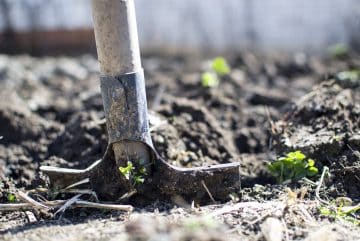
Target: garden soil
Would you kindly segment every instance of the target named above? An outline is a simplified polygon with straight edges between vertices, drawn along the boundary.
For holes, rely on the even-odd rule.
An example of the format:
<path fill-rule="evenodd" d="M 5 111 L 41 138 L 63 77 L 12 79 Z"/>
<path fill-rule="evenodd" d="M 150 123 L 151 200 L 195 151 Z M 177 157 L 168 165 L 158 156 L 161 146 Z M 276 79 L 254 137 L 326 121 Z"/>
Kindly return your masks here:
<path fill-rule="evenodd" d="M 157 150 L 172 165 L 183 167 L 194 167 L 221 163 L 240 162 L 239 176 L 242 188 L 223 199 L 229 201 L 221 203 L 216 200 L 201 204 L 175 196 L 155 200 L 125 201 L 135 206 L 132 213 L 91 209 L 68 209 L 63 213 L 54 215 L 54 211 L 33 210 L 27 211 L 0 212 L 0 240 L 208 240 L 360 240 L 360 229 L 353 222 L 322 213 L 320 207 L 340 199 L 351 200 L 354 206 L 360 202 L 360 83 L 359 74 L 352 76 L 342 72 L 360 68 L 360 58 L 352 54 L 341 59 L 328 56 L 314 57 L 299 53 L 262 55 L 250 52 L 226 56 L 231 67 L 231 73 L 221 77 L 218 87 L 208 88 L 201 85 L 201 73 L 209 70 L 209 60 L 199 56 L 169 56 L 149 55 L 144 57 L 143 63 L 145 74 L 152 139 Z M 47 178 L 39 172 L 40 165 L 48 165 L 73 168 L 85 168 L 103 156 L 107 145 L 107 136 L 99 84 L 97 59 L 89 55 L 78 57 L 46 57 L 12 56 L 0 55 L 0 203 L 9 203 L 11 194 L 19 190 L 30 190 L 34 199 L 51 198 L 49 194 L 38 191 L 48 187 Z M 265 166 L 278 157 L 299 149 L 308 157 L 314 159 L 320 174 L 313 179 L 278 185 Z M 317 192 L 321 172 L 325 166 L 329 168 L 331 176 L 326 176 Z M 92 199 L 91 195 L 82 195 L 83 200 Z M 60 199 L 72 197 L 60 195 L 52 198 Z M 354 213 L 351 220 L 359 218 L 359 213 Z M 279 238 L 270 231 L 276 230 Z"/>

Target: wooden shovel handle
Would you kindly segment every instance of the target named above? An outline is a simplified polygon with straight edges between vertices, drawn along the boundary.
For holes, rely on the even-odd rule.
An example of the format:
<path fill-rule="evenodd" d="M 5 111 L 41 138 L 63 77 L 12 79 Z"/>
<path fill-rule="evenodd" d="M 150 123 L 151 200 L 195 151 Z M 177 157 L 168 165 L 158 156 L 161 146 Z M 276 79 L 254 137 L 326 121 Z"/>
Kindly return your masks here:
<path fill-rule="evenodd" d="M 115 77 L 116 76 L 141 70 L 141 64 L 139 46 L 136 20 L 135 9 L 133 0 L 92 0 L 94 28 L 98 57 L 100 64 L 100 69 L 102 73 Z"/>

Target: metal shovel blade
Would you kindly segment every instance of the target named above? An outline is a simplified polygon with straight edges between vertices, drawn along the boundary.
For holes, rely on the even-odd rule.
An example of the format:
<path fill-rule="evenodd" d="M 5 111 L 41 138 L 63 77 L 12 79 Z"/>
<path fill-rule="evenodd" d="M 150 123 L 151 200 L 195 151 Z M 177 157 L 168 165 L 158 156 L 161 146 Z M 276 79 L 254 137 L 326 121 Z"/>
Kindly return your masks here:
<path fill-rule="evenodd" d="M 168 196 L 179 195 L 186 198 L 193 199 L 202 199 L 207 196 L 209 191 L 213 197 L 218 200 L 222 200 L 227 199 L 228 194 L 237 190 L 240 186 L 239 163 L 232 163 L 193 168 L 181 168 L 173 166 L 158 158 L 154 163 L 153 172 L 147 176 L 144 182 L 139 189 L 139 193 L 152 198 L 158 196 Z M 49 176 L 51 185 L 55 190 L 60 190 L 89 177 L 90 188 L 95 191 L 99 198 L 105 200 L 117 200 L 133 187 L 126 178 L 121 174 L 116 166 L 115 161 L 108 151 L 104 158 L 97 161 L 86 169 L 74 169 L 60 168 L 48 166 L 41 166 L 40 170 L 44 173 Z"/>

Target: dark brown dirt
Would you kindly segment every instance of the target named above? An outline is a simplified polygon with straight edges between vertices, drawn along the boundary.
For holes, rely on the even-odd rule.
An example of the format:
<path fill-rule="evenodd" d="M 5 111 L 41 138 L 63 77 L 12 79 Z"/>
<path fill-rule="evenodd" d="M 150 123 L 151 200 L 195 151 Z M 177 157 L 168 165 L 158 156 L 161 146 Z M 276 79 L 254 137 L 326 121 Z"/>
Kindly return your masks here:
<path fill-rule="evenodd" d="M 360 157 L 359 153 L 360 147 L 360 83 L 350 86 L 335 78 L 331 80 L 324 82 L 313 88 L 313 90 L 298 100 L 287 114 L 283 121 L 279 121 L 277 124 L 281 132 L 278 137 L 277 150 L 280 154 L 293 150 L 300 150 L 309 157 L 313 158 L 317 161 L 319 166 L 328 166 L 334 175 L 332 180 L 338 191 L 333 194 L 348 196 L 356 200 L 360 200 L 360 180 L 359 171 Z"/>
<path fill-rule="evenodd" d="M 147 56 L 143 62 L 145 71 L 149 110 L 159 118 L 151 134 L 155 145 L 161 155 L 173 165 L 187 167 L 233 162 L 241 162 L 242 190 L 232 195 L 233 202 L 278 200 L 284 193 L 284 186 L 277 186 L 266 170 L 266 162 L 291 150 L 300 150 L 316 160 L 319 169 L 326 165 L 334 175 L 327 183 L 331 196 L 348 196 L 359 202 L 360 182 L 358 174 L 360 143 L 360 96 L 359 85 L 345 82 L 333 78 L 339 71 L 360 68 L 357 56 L 340 60 L 311 57 L 300 54 L 292 55 L 274 54 L 270 57 L 248 53 L 228 57 L 232 70 L 230 74 L 222 78 L 219 87 L 209 89 L 201 86 L 200 79 L 204 61 L 193 56 Z M 10 57 L 3 55 L 0 60 L 0 179 L 4 180 L 0 188 L 0 203 L 7 202 L 6 195 L 18 188 L 31 189 L 43 184 L 39 175 L 39 165 L 48 165 L 76 168 L 84 168 L 102 156 L 107 145 L 106 131 L 102 119 L 104 115 L 99 88 L 97 60 L 90 56 L 75 58 L 33 58 L 25 56 Z M 229 222 L 224 222 L 223 216 L 214 232 L 208 232 L 208 224 L 200 224 L 199 234 L 189 237 L 182 235 L 188 231 L 185 224 L 165 224 L 158 229 L 154 226 L 164 221 L 156 221 L 153 226 L 136 222 L 121 227 L 125 235 L 147 237 L 158 237 L 161 233 L 177 240 L 222 240 L 228 228 L 240 228 L 238 237 L 254 240 L 263 240 L 258 224 L 252 227 L 240 220 L 239 214 L 233 213 Z M 17 234 L 19 239 L 25 238 L 31 228 L 55 224 L 45 214 L 35 213 L 36 217 L 44 223 L 28 227 L 25 214 L 20 211 L 15 213 L 1 213 L 0 230 L 2 234 Z M 79 227 L 85 222 L 97 219 L 119 226 L 119 222 L 108 219 L 112 215 L 126 221 L 126 215 L 117 213 L 103 214 L 92 210 L 79 212 L 67 211 L 62 220 L 55 223 L 63 225 L 80 222 Z M 180 202 L 172 199 L 140 204 L 138 211 L 153 215 L 159 212 L 165 216 Z M 308 235 L 308 231 L 291 231 L 291 239 L 301 239 Z M 309 186 L 308 198 L 312 199 L 314 187 Z M 191 215 L 185 212 L 174 217 L 181 218 Z M 108 235 L 94 237 L 98 239 L 108 239 Z M 315 207 L 310 214 L 319 215 Z M 149 232 L 142 230 L 145 226 L 149 227 Z M 44 235 L 44 230 L 39 232 L 40 237 Z M 80 240 L 90 237 L 85 235 Z"/>

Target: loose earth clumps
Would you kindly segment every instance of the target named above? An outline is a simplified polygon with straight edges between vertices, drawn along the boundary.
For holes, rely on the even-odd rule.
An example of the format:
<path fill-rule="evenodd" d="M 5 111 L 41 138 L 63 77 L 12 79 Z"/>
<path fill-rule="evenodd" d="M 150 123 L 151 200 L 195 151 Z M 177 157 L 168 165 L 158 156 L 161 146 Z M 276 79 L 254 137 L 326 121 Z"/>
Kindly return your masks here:
<path fill-rule="evenodd" d="M 355 199 L 359 199 L 360 189 L 360 178 L 359 174 L 360 162 L 360 155 L 359 151 L 360 139 L 360 83 L 349 85 L 344 80 L 340 80 L 335 78 L 315 86 L 311 92 L 304 96 L 294 104 L 292 108 L 286 115 L 285 119 L 276 123 L 279 132 L 276 138 L 278 141 L 276 147 L 278 153 L 282 153 L 292 150 L 299 150 L 318 161 L 318 165 L 322 167 L 328 166 L 333 174 L 332 180 L 338 192 Z"/>
<path fill-rule="evenodd" d="M 318 168 L 329 167 L 332 177 L 326 178 L 320 190 L 321 197 L 329 201 L 342 197 L 352 198 L 354 204 L 359 202 L 359 127 L 360 99 L 359 82 L 338 78 L 338 72 L 360 67 L 356 58 L 338 59 L 299 58 L 299 56 L 275 55 L 270 58 L 250 53 L 243 53 L 229 58 L 232 69 L 230 74 L 221 78 L 219 86 L 214 88 L 204 88 L 201 84 L 202 61 L 192 56 L 148 56 L 144 60 L 148 99 L 151 116 L 150 121 L 152 139 L 159 153 L 172 164 L 181 167 L 192 167 L 223 163 L 240 162 L 241 189 L 224 198 L 231 202 L 198 208 L 196 204 L 177 195 L 158 200 L 126 199 L 136 207 L 133 215 L 118 211 L 104 212 L 92 209 L 66 210 L 61 219 L 52 212 L 32 211 L 36 224 L 29 224 L 29 212 L 1 212 L 0 223 L 0 232 L 6 239 L 15 238 L 22 240 L 35 233 L 40 238 L 96 238 L 101 239 L 138 237 L 141 241 L 151 237 L 165 236 L 174 240 L 187 240 L 192 237 L 196 240 L 228 240 L 232 239 L 261 240 L 266 234 L 266 218 L 270 216 L 284 223 L 283 234 L 295 239 L 311 238 L 324 232 L 340 239 L 356 240 L 358 231 L 355 226 L 320 214 L 320 205 L 314 197 L 316 186 L 305 182 L 277 185 L 266 169 L 266 163 L 293 150 L 299 150 L 315 160 Z M 75 168 L 84 168 L 103 156 L 107 143 L 102 102 L 98 85 L 98 63 L 91 55 L 75 58 L 34 58 L 23 56 L 11 57 L 2 55 L 0 59 L 0 179 L 0 203 L 9 203 L 8 194 L 20 189 L 28 190 L 47 186 L 38 170 L 40 165 L 47 165 Z M 40 192 L 43 198 L 52 198 L 45 192 Z M 78 234 L 79 229 L 87 230 L 88 234 Z M 84 194 L 81 198 L 90 199 L 91 194 Z M 70 198 L 67 194 L 56 198 Z"/>

